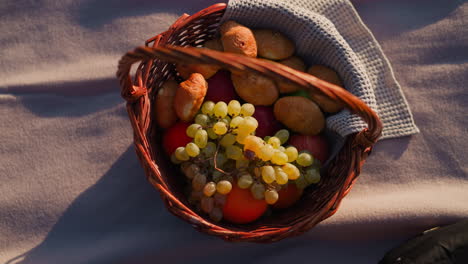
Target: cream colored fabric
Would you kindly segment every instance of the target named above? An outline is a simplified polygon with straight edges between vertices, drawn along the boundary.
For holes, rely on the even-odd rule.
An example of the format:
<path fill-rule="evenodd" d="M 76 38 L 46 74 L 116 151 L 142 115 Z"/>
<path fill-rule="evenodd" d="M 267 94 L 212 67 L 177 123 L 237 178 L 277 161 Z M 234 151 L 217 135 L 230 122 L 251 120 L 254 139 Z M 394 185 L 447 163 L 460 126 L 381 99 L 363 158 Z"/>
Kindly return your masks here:
<path fill-rule="evenodd" d="M 271 245 L 243 244 L 230 244 L 200 233 L 167 211 L 159 195 L 146 180 L 132 144 L 133 134 L 115 76 L 118 60 L 124 52 L 144 43 L 146 39 L 165 30 L 184 12 L 191 14 L 219 1 L 215 0 L 146 1 L 124 0 L 58 0 L 26 1 L 2 0 L 0 4 L 0 135 L 0 263 L 17 264 L 113 264 L 218 263 L 229 264 L 316 263 L 339 264 L 347 263 L 374 264 L 391 248 L 424 230 L 440 224 L 449 224 L 468 217 L 468 142 L 466 135 L 468 124 L 467 72 L 468 30 L 467 24 L 468 4 L 457 1 L 423 0 L 408 1 L 382 0 L 356 0 L 355 4 L 359 14 L 382 46 L 406 95 L 421 133 L 413 136 L 383 140 L 377 143 L 356 184 L 342 203 L 337 213 L 306 234 Z"/>
<path fill-rule="evenodd" d="M 336 70 L 342 78 L 345 88 L 368 104 L 380 117 L 384 127 L 381 138 L 393 138 L 417 133 L 418 129 L 415 124 L 408 104 L 398 83 L 395 79 L 392 69 L 380 46 L 366 26 L 362 22 L 351 3 L 347 0 L 291 0 L 287 1 L 277 0 L 231 0 L 223 18 L 224 21 L 232 19 L 254 28 L 274 28 L 285 34 L 295 42 L 298 55 L 305 60 L 308 65 L 319 64 L 324 64 Z M 327 127 L 344 137 L 352 133 L 360 131 L 365 125 L 358 117 L 351 114 L 346 110 L 327 118 Z"/>

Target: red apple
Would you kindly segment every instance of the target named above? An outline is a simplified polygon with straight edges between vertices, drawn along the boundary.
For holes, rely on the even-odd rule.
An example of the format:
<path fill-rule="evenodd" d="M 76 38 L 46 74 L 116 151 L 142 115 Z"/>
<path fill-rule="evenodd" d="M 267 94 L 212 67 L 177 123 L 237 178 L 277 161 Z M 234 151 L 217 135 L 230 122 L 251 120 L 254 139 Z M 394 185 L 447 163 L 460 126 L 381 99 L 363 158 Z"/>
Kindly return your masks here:
<path fill-rule="evenodd" d="M 163 136 L 163 146 L 166 152 L 169 156 L 179 147 L 186 146 L 186 144 L 190 143 L 193 139 L 188 136 L 187 137 L 186 131 L 187 127 L 191 124 L 183 122 L 178 122 L 168 129 L 165 132 Z"/>
<path fill-rule="evenodd" d="M 302 190 L 298 188 L 297 188 L 296 184 L 292 183 L 290 183 L 285 187 L 284 187 L 278 192 L 279 196 L 279 197 L 278 201 L 274 204 L 272 206 L 273 208 L 278 209 L 284 209 L 289 207 L 296 203 L 300 198 L 302 194 Z"/>
<path fill-rule="evenodd" d="M 269 106 L 255 106 L 255 111 L 253 115 L 253 116 L 258 122 L 258 127 L 256 131 L 255 135 L 262 138 L 266 136 L 273 136 L 276 132 L 282 128 L 282 126 L 276 119 L 273 112 L 273 108 Z"/>
<path fill-rule="evenodd" d="M 208 80 L 207 79 L 208 85 L 208 89 L 204 101 L 211 101 L 215 102 L 222 101 L 229 103 L 229 101 L 233 100 L 237 98 L 237 94 L 236 93 L 230 77 L 230 73 L 227 71 L 219 71 Z"/>
<path fill-rule="evenodd" d="M 289 140 L 289 144 L 290 144 L 298 149 L 298 151 L 304 151 L 302 150 L 308 151 L 312 154 L 314 158 L 318 159 L 322 164 L 329 158 L 329 154 L 328 144 L 324 136 L 319 135 L 315 135 L 311 136 L 303 135 L 296 134 L 296 135 L 291 136 Z"/>

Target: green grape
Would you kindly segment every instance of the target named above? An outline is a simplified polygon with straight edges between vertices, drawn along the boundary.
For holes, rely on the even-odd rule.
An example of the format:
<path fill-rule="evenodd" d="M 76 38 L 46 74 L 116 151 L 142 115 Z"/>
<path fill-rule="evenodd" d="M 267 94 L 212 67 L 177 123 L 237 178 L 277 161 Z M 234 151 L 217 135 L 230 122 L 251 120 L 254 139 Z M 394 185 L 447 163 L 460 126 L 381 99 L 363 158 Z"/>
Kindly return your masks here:
<path fill-rule="evenodd" d="M 224 135 L 227 131 L 228 130 L 226 124 L 222 122 L 219 122 L 215 123 L 213 127 L 213 131 L 218 135 Z"/>
<path fill-rule="evenodd" d="M 236 164 L 235 165 L 236 169 L 244 169 L 248 168 L 250 161 L 244 158 L 242 159 L 236 160 Z"/>
<path fill-rule="evenodd" d="M 194 138 L 197 131 L 203 127 L 199 124 L 191 124 L 191 125 L 187 127 L 186 132 L 187 136 L 192 137 L 190 138 Z"/>
<path fill-rule="evenodd" d="M 238 129 L 239 133 L 250 133 L 254 132 L 257 128 L 258 127 L 258 123 L 256 119 L 252 117 L 245 117 L 243 121 L 239 124 Z"/>
<path fill-rule="evenodd" d="M 297 164 L 299 164 L 301 166 L 306 167 L 312 165 L 313 161 L 313 157 L 308 153 L 307 153 L 304 152 L 299 154 L 296 160 Z"/>
<path fill-rule="evenodd" d="M 306 170 L 306 174 L 304 176 L 308 183 L 311 184 L 315 184 L 319 182 L 321 178 L 319 170 L 315 168 L 310 168 Z"/>
<path fill-rule="evenodd" d="M 195 164 L 187 162 L 185 162 L 181 165 L 181 169 L 185 176 L 189 179 L 193 179 L 196 174 L 199 173 L 200 170 L 198 166 Z"/>
<path fill-rule="evenodd" d="M 195 157 L 199 155 L 200 153 L 200 149 L 196 144 L 191 142 L 186 145 L 185 149 L 187 153 L 190 157 Z"/>
<path fill-rule="evenodd" d="M 286 150 L 284 146 L 280 146 L 278 149 L 279 151 L 284 152 L 286 151 L 284 150 Z"/>
<path fill-rule="evenodd" d="M 263 166 L 261 169 L 261 173 L 263 181 L 268 184 L 269 184 L 275 181 L 275 172 L 273 167 L 271 166 Z"/>
<path fill-rule="evenodd" d="M 216 164 L 217 168 L 222 168 L 225 163 L 227 162 L 227 158 L 225 154 L 221 152 L 218 152 L 216 156 Z M 213 168 L 215 164 L 213 159 L 211 159 L 210 162 L 211 166 L 213 166 Z"/>
<path fill-rule="evenodd" d="M 224 135 L 220 142 L 219 142 L 221 146 L 226 147 L 232 145 L 236 142 L 236 136 L 230 133 L 229 133 L 225 135 Z"/>
<path fill-rule="evenodd" d="M 277 137 L 280 141 L 281 145 L 285 143 L 289 138 L 290 135 L 288 130 L 284 129 L 280 129 L 282 130 L 277 131 L 275 135 L 275 137 Z"/>
<path fill-rule="evenodd" d="M 281 143 L 280 144 L 280 139 L 276 137 L 270 137 L 267 142 L 269 142 L 267 143 L 273 146 L 273 148 L 278 149 L 280 147 Z"/>
<path fill-rule="evenodd" d="M 279 167 L 276 166 L 274 167 L 275 171 L 275 175 L 276 181 L 278 184 L 283 185 L 288 183 L 288 175 Z"/>
<path fill-rule="evenodd" d="M 226 195 L 221 194 L 217 192 L 217 193 L 214 194 L 215 206 L 219 207 L 223 207 L 226 201 Z"/>
<path fill-rule="evenodd" d="M 304 176 L 305 175 L 301 175 L 298 179 L 295 180 L 295 183 L 298 189 L 305 189 L 309 184 Z"/>
<path fill-rule="evenodd" d="M 274 150 L 272 146 L 268 144 L 266 144 L 261 147 L 258 154 L 259 158 L 264 161 L 269 161 L 273 155 L 274 154 Z"/>
<path fill-rule="evenodd" d="M 223 167 L 224 165 L 227 161 L 228 160 L 225 154 L 223 153 L 218 153 L 217 156 L 217 164 L 218 168 Z"/>
<path fill-rule="evenodd" d="M 226 180 L 220 180 L 216 185 L 216 189 L 218 193 L 226 195 L 227 194 L 232 190 L 232 186 L 231 182 L 230 182 Z"/>
<path fill-rule="evenodd" d="M 288 157 L 288 162 L 290 162 L 290 163 L 295 161 L 296 160 L 298 156 L 298 152 L 296 148 L 292 146 L 285 148 L 285 153 Z"/>
<path fill-rule="evenodd" d="M 247 116 L 243 118 L 245 119 L 243 120 L 249 121 L 247 122 L 252 123 L 250 124 L 254 126 L 252 127 L 255 127 L 254 132 L 258 127 L 258 121 L 256 120 L 257 119 L 251 116 Z"/>
<path fill-rule="evenodd" d="M 250 187 L 253 183 L 253 179 L 252 177 L 249 173 L 245 173 L 240 176 L 237 182 L 238 187 L 242 189 L 246 189 Z"/>
<path fill-rule="evenodd" d="M 254 105 L 253 105 L 249 103 L 246 103 L 242 105 L 241 108 L 240 114 L 244 116 L 252 116 L 254 114 L 255 110 L 255 109 Z"/>
<path fill-rule="evenodd" d="M 200 204 L 202 211 L 206 213 L 210 213 L 213 210 L 214 206 L 214 199 L 211 197 L 207 197 L 205 196 L 201 198 L 201 202 Z"/>
<path fill-rule="evenodd" d="M 210 141 L 210 142 L 207 143 L 206 147 L 202 149 L 202 153 L 207 157 L 212 157 L 214 154 L 217 148 L 216 144 L 215 143 Z"/>
<path fill-rule="evenodd" d="M 210 118 L 205 114 L 197 114 L 195 118 L 195 123 L 200 125 L 203 126 L 207 126 L 210 121 Z"/>
<path fill-rule="evenodd" d="M 234 177 L 232 175 L 228 175 L 224 174 L 223 176 L 223 180 L 229 181 L 231 184 L 234 182 Z"/>
<path fill-rule="evenodd" d="M 272 156 L 271 160 L 274 164 L 279 165 L 283 165 L 287 163 L 288 161 L 288 157 L 285 153 L 278 150 L 276 150 Z"/>
<path fill-rule="evenodd" d="M 259 167 L 255 167 L 253 171 L 256 178 L 257 176 L 257 178 L 261 177 L 261 168 Z"/>
<path fill-rule="evenodd" d="M 266 136 L 262 139 L 266 142 L 268 142 L 268 140 L 272 137 L 270 136 Z"/>
<path fill-rule="evenodd" d="M 236 128 L 240 125 L 239 124 L 243 122 L 244 118 L 240 116 L 235 116 L 237 117 L 232 118 L 230 123 L 230 127 L 232 128 Z"/>
<path fill-rule="evenodd" d="M 207 133 L 209 138 L 212 139 L 217 139 L 218 137 L 218 135 L 214 132 L 213 127 L 212 129 L 211 127 L 207 129 Z"/>
<path fill-rule="evenodd" d="M 185 147 L 178 147 L 175 151 L 174 153 L 176 158 L 181 161 L 186 161 L 190 159 L 190 158 L 186 151 Z"/>
<path fill-rule="evenodd" d="M 208 135 L 206 130 L 201 129 L 197 131 L 194 138 L 194 143 L 200 148 L 205 148 L 208 142 Z"/>
<path fill-rule="evenodd" d="M 241 109 L 241 105 L 240 105 L 239 101 L 235 100 L 231 100 L 228 105 L 228 114 L 232 116 L 236 116 L 240 114 Z"/>
<path fill-rule="evenodd" d="M 223 118 L 227 115 L 228 109 L 226 102 L 220 101 L 216 103 L 213 109 L 213 112 L 215 116 L 219 118 Z"/>
<path fill-rule="evenodd" d="M 221 221 L 223 217 L 223 213 L 221 208 L 215 207 L 209 214 L 210 219 L 214 221 L 215 222 L 219 222 Z"/>
<path fill-rule="evenodd" d="M 288 179 L 292 180 L 296 180 L 300 176 L 300 172 L 298 168 L 294 165 L 290 163 L 287 163 L 281 167 L 284 172 L 288 175 Z"/>
<path fill-rule="evenodd" d="M 199 202 L 203 196 L 203 193 L 199 191 L 194 191 L 193 189 L 190 193 L 189 198 L 189 202 L 192 204 L 197 204 L 197 202 Z"/>
<path fill-rule="evenodd" d="M 174 153 L 171 155 L 171 162 L 175 164 L 180 164 L 181 162 L 181 161 L 177 159 Z"/>
<path fill-rule="evenodd" d="M 260 149 L 264 144 L 263 140 L 261 138 L 254 136 L 250 135 L 248 136 L 247 136 L 244 142 L 244 151 L 249 150 L 253 151 L 255 153 L 259 153 Z"/>
<path fill-rule="evenodd" d="M 250 134 L 238 133 L 236 137 L 236 141 L 240 144 L 244 144 L 245 140 L 249 135 Z"/>
<path fill-rule="evenodd" d="M 205 185 L 207 180 L 206 175 L 201 173 L 197 173 L 192 180 L 192 188 L 196 191 L 202 191 Z"/>
<path fill-rule="evenodd" d="M 235 145 L 230 145 L 226 147 L 226 156 L 231 159 L 235 160 L 239 160 L 243 158 L 243 153 L 241 148 Z"/>
<path fill-rule="evenodd" d="M 201 108 L 203 114 L 208 115 L 213 115 L 213 111 L 215 104 L 215 103 L 211 101 L 207 101 L 204 103 L 203 104 Z"/>
<path fill-rule="evenodd" d="M 260 183 L 253 183 L 251 187 L 250 186 L 250 190 L 254 198 L 258 200 L 263 200 L 264 198 L 265 191 L 266 189 L 264 185 Z"/>
<path fill-rule="evenodd" d="M 273 189 L 270 189 L 265 191 L 264 195 L 266 203 L 271 205 L 276 203 L 278 201 L 279 197 L 279 195 L 277 191 Z"/>
<path fill-rule="evenodd" d="M 228 128 L 230 126 L 231 118 L 228 116 L 227 116 L 223 118 L 222 117 L 221 122 L 225 123 Z"/>
<path fill-rule="evenodd" d="M 212 178 L 215 183 L 219 182 L 222 178 L 224 175 L 223 173 L 217 170 L 214 170 L 212 174 Z"/>
<path fill-rule="evenodd" d="M 255 131 L 255 127 L 253 123 L 251 122 L 249 122 L 244 119 L 242 123 L 239 124 L 237 131 L 238 134 L 249 134 Z"/>
<path fill-rule="evenodd" d="M 204 186 L 203 191 L 204 195 L 208 197 L 211 197 L 216 191 L 216 183 L 212 182 L 209 182 Z"/>

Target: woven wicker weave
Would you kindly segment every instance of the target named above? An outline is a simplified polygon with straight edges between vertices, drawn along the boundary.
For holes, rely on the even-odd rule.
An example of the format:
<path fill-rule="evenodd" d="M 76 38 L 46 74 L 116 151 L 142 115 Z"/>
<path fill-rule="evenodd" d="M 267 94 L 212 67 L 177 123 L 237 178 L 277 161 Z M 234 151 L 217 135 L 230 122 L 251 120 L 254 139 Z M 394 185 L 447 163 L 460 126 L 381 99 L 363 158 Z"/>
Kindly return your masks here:
<path fill-rule="evenodd" d="M 134 132 L 134 140 L 136 151 L 149 181 L 159 192 L 166 206 L 170 212 L 191 224 L 202 232 L 218 236 L 229 241 L 247 241 L 267 243 L 301 234 L 335 213 L 341 201 L 351 188 L 360 172 L 360 168 L 380 134 L 383 127 L 378 117 L 371 109 L 355 96 L 340 88 L 308 74 L 294 70 L 283 65 L 253 58 L 210 50 L 182 46 L 198 46 L 207 40 L 213 38 L 225 9 L 226 4 L 215 4 L 191 16 L 185 14 L 174 23 L 167 31 L 148 40 L 145 47 L 139 47 L 123 56 L 119 63 L 117 75 L 120 82 L 122 95 L 127 102 L 127 110 Z M 323 94 L 342 103 L 352 112 L 360 116 L 368 125 L 367 129 L 347 137 L 345 145 L 328 165 L 320 183 L 316 186 L 308 188 L 299 202 L 291 208 L 260 219 L 254 223 L 246 225 L 235 225 L 224 223 L 214 223 L 203 215 L 199 215 L 189 204 L 183 193 L 183 176 L 175 165 L 171 164 L 161 147 L 161 131 L 152 120 L 155 115 L 153 103 L 158 89 L 165 80 L 176 74 L 173 63 L 193 63 L 216 64 L 230 70 L 250 71 L 262 74 L 276 80 L 293 82 L 312 92 Z M 141 61 L 133 81 L 130 75 L 131 65 Z"/>

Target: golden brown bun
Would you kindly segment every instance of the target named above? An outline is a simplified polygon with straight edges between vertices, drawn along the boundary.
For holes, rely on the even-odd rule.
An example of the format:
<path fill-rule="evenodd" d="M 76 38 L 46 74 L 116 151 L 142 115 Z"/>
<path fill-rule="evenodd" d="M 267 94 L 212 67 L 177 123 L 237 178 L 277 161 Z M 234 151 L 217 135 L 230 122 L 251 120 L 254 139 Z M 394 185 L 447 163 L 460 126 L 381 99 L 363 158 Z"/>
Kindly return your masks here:
<path fill-rule="evenodd" d="M 258 30 L 254 30 L 254 34 L 257 45 L 258 56 L 261 57 L 273 60 L 280 60 L 285 59 L 293 55 L 295 50 L 294 43 L 281 33 L 277 31 L 266 29 L 260 29 Z"/>
<path fill-rule="evenodd" d="M 206 79 L 208 79 L 212 77 L 220 68 L 220 66 L 207 64 L 176 64 L 176 69 L 181 77 L 184 79 L 188 79 L 191 74 L 196 73 L 200 73 Z"/>
<path fill-rule="evenodd" d="M 202 74 L 205 79 L 208 79 L 214 75 L 221 67 L 216 65 L 204 64 L 177 64 L 176 69 L 180 76 L 184 79 L 188 79 L 192 73 L 198 73 Z M 206 48 L 219 51 L 223 51 L 221 40 L 218 38 L 209 40 L 204 43 L 203 47 Z"/>
<path fill-rule="evenodd" d="M 276 119 L 278 120 L 290 129 L 298 133 L 305 135 L 317 135 L 322 131 L 325 125 L 325 120 L 323 114 L 320 109 L 315 103 L 308 99 L 300 96 L 288 96 L 279 99 L 274 106 L 274 114 Z"/>
<path fill-rule="evenodd" d="M 223 46 L 221 40 L 222 39 L 217 38 L 206 41 L 203 45 L 203 47 L 213 50 L 219 51 L 223 51 Z"/>
<path fill-rule="evenodd" d="M 174 98 L 179 85 L 176 81 L 172 80 L 168 80 L 162 85 L 157 94 L 155 100 L 156 114 L 155 118 L 158 125 L 163 128 L 168 128 L 175 124 L 177 120 L 177 115 L 173 107 L 174 103 Z"/>
<path fill-rule="evenodd" d="M 306 68 L 306 66 L 304 62 L 299 58 L 295 56 L 293 56 L 286 59 L 280 61 L 278 62 L 296 70 L 303 72 L 305 72 Z M 280 82 L 279 81 L 278 86 L 280 93 L 288 93 L 296 91 L 302 89 L 301 86 L 286 82 Z"/>
<path fill-rule="evenodd" d="M 174 100 L 174 108 L 177 115 L 180 119 L 187 122 L 192 120 L 200 108 L 207 91 L 208 85 L 205 79 L 201 74 L 197 73 L 192 73 L 187 80 L 179 84 Z"/>
<path fill-rule="evenodd" d="M 339 86 L 343 88 L 343 85 L 337 73 L 333 70 L 323 65 L 314 65 L 309 68 L 307 72 L 312 75 L 318 78 Z M 343 106 L 339 103 L 323 95 L 318 95 L 310 93 L 311 98 L 322 108 L 324 112 L 335 113 L 343 109 Z"/>
<path fill-rule="evenodd" d="M 255 37 L 250 29 L 234 21 L 227 21 L 220 27 L 221 39 L 224 51 L 234 53 L 245 55 L 251 57 L 257 57 L 257 45 L 255 41 Z"/>
<path fill-rule="evenodd" d="M 231 78 L 236 91 L 239 96 L 243 99 L 249 103 L 256 105 L 271 105 L 277 100 L 278 96 L 278 91 L 276 86 L 274 82 L 270 79 L 261 75 L 253 73 L 248 72 L 244 72 L 240 74 L 231 74 Z"/>

